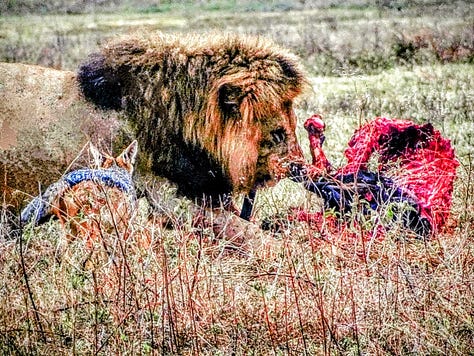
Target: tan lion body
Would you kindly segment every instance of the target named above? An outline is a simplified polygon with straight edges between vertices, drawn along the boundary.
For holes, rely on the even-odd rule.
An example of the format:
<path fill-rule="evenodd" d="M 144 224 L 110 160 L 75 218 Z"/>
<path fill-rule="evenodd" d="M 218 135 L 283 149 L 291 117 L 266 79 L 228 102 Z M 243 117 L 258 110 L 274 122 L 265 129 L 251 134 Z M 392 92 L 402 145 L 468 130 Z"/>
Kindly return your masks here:
<path fill-rule="evenodd" d="M 4 194 L 4 199 L 7 204 L 16 206 L 20 205 L 32 195 L 37 195 L 40 188 L 45 188 L 64 173 L 88 141 L 110 148 L 112 138 L 116 136 L 120 123 L 117 119 L 117 113 L 111 111 L 106 112 L 85 101 L 79 90 L 74 73 L 28 65 L 0 63 L 0 185 Z"/>

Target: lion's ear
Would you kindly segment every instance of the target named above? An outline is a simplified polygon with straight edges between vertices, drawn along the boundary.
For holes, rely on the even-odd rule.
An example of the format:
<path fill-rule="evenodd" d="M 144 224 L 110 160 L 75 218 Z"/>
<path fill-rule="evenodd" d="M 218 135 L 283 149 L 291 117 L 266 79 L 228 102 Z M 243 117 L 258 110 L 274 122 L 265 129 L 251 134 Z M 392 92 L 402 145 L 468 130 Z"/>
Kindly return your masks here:
<path fill-rule="evenodd" d="M 227 115 L 233 115 L 238 114 L 243 94 L 242 88 L 228 84 L 224 84 L 219 87 L 218 95 L 219 105 L 223 113 Z"/>
<path fill-rule="evenodd" d="M 77 78 L 81 89 L 85 97 L 100 107 L 106 109 L 121 109 L 122 105 L 123 88 L 118 73 L 106 64 L 105 57 L 100 54 L 93 54 L 80 66 Z"/>
<path fill-rule="evenodd" d="M 289 58 L 284 57 L 282 56 L 283 57 L 278 57 L 276 60 L 278 63 L 282 71 L 283 75 L 290 79 L 295 80 L 301 80 L 303 76 L 303 75 L 295 62 Z"/>

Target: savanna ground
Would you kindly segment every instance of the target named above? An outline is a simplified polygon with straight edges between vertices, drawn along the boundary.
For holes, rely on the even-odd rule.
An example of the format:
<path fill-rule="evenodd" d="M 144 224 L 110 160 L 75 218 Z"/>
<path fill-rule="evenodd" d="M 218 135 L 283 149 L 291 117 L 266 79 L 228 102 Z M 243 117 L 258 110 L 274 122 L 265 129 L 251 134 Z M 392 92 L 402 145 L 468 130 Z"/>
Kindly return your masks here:
<path fill-rule="evenodd" d="M 306 93 L 297 104 L 298 134 L 308 157 L 307 140 L 301 123 L 314 112 L 321 113 L 327 122 L 325 149 L 335 166 L 344 164 L 342 152 L 355 127 L 376 116 L 410 118 L 418 122 L 430 121 L 453 141 L 460 163 L 449 229 L 428 241 L 415 239 L 396 225 L 386 232 L 383 242 L 362 238 L 375 227 L 373 218 L 348 226 L 350 238 L 326 234 L 300 223 L 290 223 L 277 234 L 263 233 L 252 238 L 241 249 L 231 249 L 225 236 L 215 236 L 211 230 L 194 229 L 187 201 L 178 201 L 167 211 L 176 228 L 145 226 L 140 215 L 129 225 L 135 236 L 125 241 L 113 232 L 104 232 L 102 241 L 89 250 L 81 240 L 68 243 L 57 221 L 23 231 L 23 239 L 14 238 L 6 226 L 7 212 L 3 211 L 0 235 L 0 354 L 360 354 L 473 354 L 474 344 L 474 4 L 461 1 L 262 1 L 258 2 L 221 0 L 179 2 L 127 0 L 103 1 L 60 1 L 8 0 L 0 4 L 0 60 L 32 63 L 72 70 L 91 51 L 111 36 L 135 31 L 196 32 L 212 30 L 265 35 L 299 55 L 311 79 L 314 91 Z M 284 181 L 258 194 L 255 212 L 256 225 L 269 215 L 284 214 L 293 205 L 317 211 L 319 203 L 294 183 Z M 172 199 L 166 186 L 161 188 L 164 199 Z M 151 245 L 143 243 L 143 235 L 151 239 Z"/>

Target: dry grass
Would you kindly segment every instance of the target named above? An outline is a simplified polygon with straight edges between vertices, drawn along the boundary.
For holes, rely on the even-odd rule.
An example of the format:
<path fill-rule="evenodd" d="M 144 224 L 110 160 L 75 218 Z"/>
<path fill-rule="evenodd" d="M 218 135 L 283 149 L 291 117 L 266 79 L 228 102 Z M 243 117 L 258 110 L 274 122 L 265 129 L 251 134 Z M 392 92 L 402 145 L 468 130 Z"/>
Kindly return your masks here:
<path fill-rule="evenodd" d="M 126 240 L 119 236 L 105 234 L 91 249 L 82 241 L 68 242 L 58 223 L 53 221 L 39 228 L 24 230 L 23 239 L 1 242 L 1 307 L 0 342 L 2 353 L 55 353 L 69 352 L 82 354 L 159 353 L 210 354 L 270 354 L 361 354 L 466 354 L 474 347 L 473 300 L 474 250 L 473 213 L 466 213 L 452 232 L 440 235 L 429 242 L 408 238 L 402 230 L 389 230 L 383 241 L 364 240 L 360 231 L 353 230 L 350 238 L 325 235 L 301 223 L 290 226 L 278 235 L 264 234 L 250 238 L 240 250 L 229 249 L 225 238 L 216 236 L 206 227 L 191 227 L 191 218 L 180 213 L 169 217 L 182 223 L 173 231 L 150 225 L 145 227 L 139 219 L 130 224 L 135 236 Z M 472 197 L 467 211 L 474 211 Z M 142 242 L 151 236 L 151 246 Z"/>
<path fill-rule="evenodd" d="M 104 233 L 92 246 L 81 240 L 71 242 L 57 220 L 35 228 L 26 226 L 22 239 L 12 240 L 3 239 L 0 245 L 0 349 L 3 354 L 45 353 L 102 354 L 140 353 L 187 354 L 468 354 L 474 346 L 474 228 L 474 172 L 471 165 L 460 168 L 454 209 L 448 231 L 428 241 L 417 240 L 395 226 L 386 232 L 383 241 L 367 238 L 377 226 L 348 223 L 347 229 L 338 234 L 311 228 L 304 223 L 290 223 L 278 234 L 262 233 L 249 238 L 237 249 L 225 236 L 215 235 L 209 224 L 197 226 L 185 204 L 167 210 L 167 216 L 176 228 L 168 229 L 147 220 L 146 202 L 141 201 L 139 213 L 129 226 L 130 237 L 126 240 L 117 233 Z M 275 188 L 261 193 L 256 208 L 256 219 L 284 210 L 286 205 L 301 204 L 314 209 L 316 204 L 293 183 L 283 182 Z"/>
<path fill-rule="evenodd" d="M 318 111 L 327 120 L 326 149 L 335 166 L 343 164 L 342 151 L 355 127 L 377 115 L 404 117 L 420 121 L 429 120 L 453 141 L 460 163 L 449 230 L 428 241 L 416 240 L 394 225 L 380 242 L 366 238 L 375 227 L 370 220 L 361 231 L 360 224 L 349 223 L 344 235 L 311 229 L 303 223 L 290 223 L 278 234 L 263 232 L 249 237 L 238 250 L 223 236 L 217 235 L 207 226 L 195 226 L 189 204 L 161 194 L 165 201 L 172 201 L 166 211 L 175 228 L 170 230 L 149 222 L 143 208 L 130 225 L 132 236 L 126 240 L 118 233 L 105 233 L 90 249 L 84 240 L 69 241 L 57 220 L 35 228 L 27 227 L 18 239 L 6 224 L 11 212 L 3 210 L 0 215 L 0 354 L 277 354 L 391 354 L 470 354 L 474 348 L 474 145 L 472 41 L 467 40 L 472 32 L 472 5 L 433 4 L 430 8 L 342 7 L 264 12 L 256 22 L 254 13 L 207 12 L 185 13 L 109 14 L 105 15 L 8 17 L 0 18 L 0 52 L 3 59 L 37 63 L 40 57 L 58 67 L 73 69 L 81 58 L 107 36 L 132 30 L 152 30 L 179 31 L 212 29 L 268 35 L 302 55 L 309 73 L 332 76 L 311 78 L 315 90 L 302 99 L 296 108 L 300 121 Z M 269 215 L 285 214 L 290 206 L 302 206 L 317 211 L 318 203 L 294 183 L 282 181 L 275 188 L 259 192 L 255 209 L 256 225 Z M 468 45 L 471 57 L 443 60 L 444 50 Z M 424 45 L 414 35 L 424 28 L 442 46 Z M 304 149 L 308 146 L 304 130 L 298 126 L 299 139 Z M 450 8 L 442 17 L 434 10 Z"/>

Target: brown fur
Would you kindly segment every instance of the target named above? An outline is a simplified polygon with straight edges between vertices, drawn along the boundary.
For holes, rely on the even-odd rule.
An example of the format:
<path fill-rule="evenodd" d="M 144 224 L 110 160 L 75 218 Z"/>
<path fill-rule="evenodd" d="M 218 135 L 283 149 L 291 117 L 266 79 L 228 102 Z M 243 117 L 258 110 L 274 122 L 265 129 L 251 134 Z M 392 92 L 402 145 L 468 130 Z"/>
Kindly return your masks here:
<path fill-rule="evenodd" d="M 68 236 L 72 239 L 77 237 L 86 240 L 90 246 L 92 241 L 97 241 L 101 235 L 108 233 L 118 235 L 123 238 L 127 238 L 129 234 L 130 221 L 135 209 L 135 197 L 115 187 L 107 187 L 92 181 L 83 181 L 68 189 L 58 196 L 52 206 L 52 214 L 57 216 L 64 228 L 69 227 Z M 105 153 L 101 154 L 91 143 L 90 152 L 94 160 L 97 169 L 123 169 L 132 175 L 138 143 L 135 141 L 116 158 Z"/>
<path fill-rule="evenodd" d="M 73 142 L 102 138 L 109 147 L 114 142 L 123 142 L 123 137 L 137 137 L 141 145 L 138 169 L 141 175 L 150 173 L 167 178 L 177 185 L 179 193 L 194 199 L 210 201 L 214 205 L 236 193 L 246 193 L 251 189 L 266 184 L 272 184 L 285 173 L 285 166 L 289 161 L 304 160 L 295 135 L 296 118 L 292 108 L 293 100 L 301 91 L 306 82 L 296 59 L 284 50 L 262 39 L 233 36 L 208 35 L 176 37 L 157 34 L 121 39 L 110 43 L 83 63 L 76 79 L 73 75 L 45 70 L 49 76 L 62 77 L 56 80 L 58 95 L 45 94 L 47 78 L 39 78 L 36 87 L 31 87 L 31 78 L 21 78 L 20 83 L 7 90 L 11 100 L 16 100 L 15 111 L 25 111 L 19 115 L 26 125 L 20 129 L 6 119 L 15 139 L 4 139 L 0 157 L 1 162 L 13 162 L 21 152 L 32 151 L 31 143 L 54 134 L 65 127 L 77 129 L 66 131 L 80 137 Z M 16 164 L 0 173 L 7 176 L 7 185 L 11 188 L 26 187 L 20 181 L 27 181 L 32 189 L 36 181 L 47 182 L 47 175 L 40 173 L 40 162 L 30 163 L 35 154 L 28 154 L 23 166 Z M 59 174 L 64 166 L 53 162 L 67 162 L 66 158 L 78 151 L 67 142 L 60 153 L 48 160 L 40 151 L 41 160 L 49 163 L 51 175 Z M 42 121 L 25 107 L 38 106 L 52 110 L 44 115 L 44 129 L 37 132 L 35 123 Z M 10 95 L 20 84 L 24 84 L 21 93 L 31 90 L 35 92 L 29 102 L 23 94 L 22 103 Z M 87 101 L 82 99 L 74 83 L 78 83 Z M 58 141 L 51 139 L 51 147 L 61 144 L 62 134 Z M 116 120 L 115 110 L 120 111 L 123 118 Z M 12 182 L 11 176 L 18 176 L 19 182 Z M 94 129 L 94 124 L 100 124 L 102 131 Z M 19 137 L 32 136 L 21 143 Z M 48 100 L 36 98 L 44 94 Z M 0 66 L 0 82 L 3 75 Z"/>

